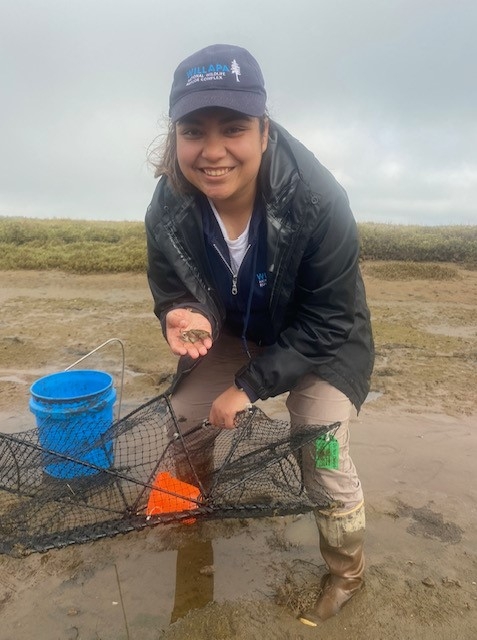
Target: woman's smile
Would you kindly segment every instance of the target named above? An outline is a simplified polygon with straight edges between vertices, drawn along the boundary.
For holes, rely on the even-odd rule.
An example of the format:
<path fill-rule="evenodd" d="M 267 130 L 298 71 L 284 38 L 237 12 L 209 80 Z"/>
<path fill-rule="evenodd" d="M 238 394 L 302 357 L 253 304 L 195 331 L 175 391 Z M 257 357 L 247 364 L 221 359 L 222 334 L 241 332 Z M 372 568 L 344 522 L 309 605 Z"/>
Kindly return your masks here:
<path fill-rule="evenodd" d="M 231 168 L 202 168 L 198 170 L 201 171 L 207 175 L 209 177 L 222 177 L 233 171 L 233 167 L 229 167 Z"/>

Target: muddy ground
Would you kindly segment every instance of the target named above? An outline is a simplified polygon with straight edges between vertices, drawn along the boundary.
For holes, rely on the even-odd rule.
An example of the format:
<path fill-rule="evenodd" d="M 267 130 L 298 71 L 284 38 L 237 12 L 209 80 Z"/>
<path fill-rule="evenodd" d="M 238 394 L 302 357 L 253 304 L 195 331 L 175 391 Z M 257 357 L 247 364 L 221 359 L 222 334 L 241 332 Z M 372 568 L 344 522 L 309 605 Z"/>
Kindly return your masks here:
<path fill-rule="evenodd" d="M 305 640 L 325 637 L 329 640 L 474 640 L 477 633 L 477 310 L 477 272 L 449 265 L 430 269 L 428 278 L 414 279 L 370 263 L 363 267 L 376 333 L 377 360 L 370 399 L 352 425 L 352 446 L 367 498 L 367 587 L 334 619 L 315 631 L 297 622 L 296 612 L 316 586 L 324 569 L 317 549 L 317 532 L 310 515 L 197 523 L 191 526 L 163 525 L 140 532 L 21 558 L 0 555 L 0 640 L 203 640 Z M 38 377 L 64 369 L 106 341 L 115 339 L 79 365 L 109 370 L 120 387 L 123 369 L 122 345 L 125 353 L 122 414 L 165 389 L 176 361 L 168 353 L 152 311 L 150 296 L 143 275 L 78 276 L 55 272 L 1 272 L 0 291 L 0 431 L 11 432 L 32 428 L 35 420 L 28 410 L 29 387 Z M 262 404 L 268 415 L 285 418 L 283 397 Z"/>

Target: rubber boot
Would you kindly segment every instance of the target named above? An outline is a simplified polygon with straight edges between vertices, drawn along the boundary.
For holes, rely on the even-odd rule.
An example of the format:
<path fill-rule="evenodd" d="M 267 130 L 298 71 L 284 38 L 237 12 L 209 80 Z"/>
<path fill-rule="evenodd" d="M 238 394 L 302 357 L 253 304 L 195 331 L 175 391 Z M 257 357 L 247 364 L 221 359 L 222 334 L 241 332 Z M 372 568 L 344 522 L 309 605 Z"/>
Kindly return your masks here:
<path fill-rule="evenodd" d="M 300 621 L 310 626 L 316 627 L 322 622 L 338 613 L 346 602 L 350 600 L 362 587 L 364 583 L 364 551 L 365 515 L 364 504 L 362 503 L 350 512 L 338 514 L 322 510 L 314 512 L 320 535 L 320 550 L 329 570 L 322 580 L 321 586 L 322 590 L 315 604 L 311 609 L 300 616 Z"/>

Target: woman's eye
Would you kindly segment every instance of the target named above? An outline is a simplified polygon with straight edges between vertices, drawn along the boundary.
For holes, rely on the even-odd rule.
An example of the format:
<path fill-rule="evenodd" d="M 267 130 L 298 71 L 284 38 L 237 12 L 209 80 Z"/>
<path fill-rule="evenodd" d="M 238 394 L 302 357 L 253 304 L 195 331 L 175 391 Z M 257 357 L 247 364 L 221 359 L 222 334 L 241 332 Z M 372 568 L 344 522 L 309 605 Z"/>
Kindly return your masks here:
<path fill-rule="evenodd" d="M 231 126 L 226 129 L 226 134 L 231 135 L 236 135 L 241 133 L 244 131 L 244 127 L 243 126 L 235 125 L 233 126 Z"/>
<path fill-rule="evenodd" d="M 188 129 L 184 129 L 179 133 L 183 136 L 189 138 L 195 138 L 200 137 L 201 133 L 200 129 L 194 128 L 186 128 Z"/>

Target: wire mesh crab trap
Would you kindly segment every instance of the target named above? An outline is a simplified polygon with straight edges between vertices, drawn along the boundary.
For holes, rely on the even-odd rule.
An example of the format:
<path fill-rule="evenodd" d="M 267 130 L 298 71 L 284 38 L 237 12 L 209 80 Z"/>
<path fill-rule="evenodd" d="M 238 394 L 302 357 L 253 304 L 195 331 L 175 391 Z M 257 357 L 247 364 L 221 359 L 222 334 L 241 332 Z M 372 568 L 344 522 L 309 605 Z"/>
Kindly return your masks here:
<path fill-rule="evenodd" d="M 329 503 L 330 497 L 325 494 L 312 502 L 304 488 L 299 463 L 300 448 L 325 434 L 331 434 L 340 425 L 306 426 L 292 430 L 287 422 L 272 420 L 256 407 L 240 415 L 235 430 L 218 429 L 209 424 L 201 424 L 182 434 L 167 395 L 160 395 L 104 429 L 99 427 L 96 438 L 91 438 L 91 428 L 76 420 L 74 437 L 64 446 L 64 426 L 46 419 L 43 429 L 50 429 L 49 440 L 62 445 L 47 446 L 36 428 L 16 434 L 0 433 L 0 553 L 21 555 L 93 540 L 158 524 L 181 521 L 189 523 L 202 518 L 247 517 L 296 513 Z M 209 441 L 208 455 L 204 457 L 204 441 Z"/>

